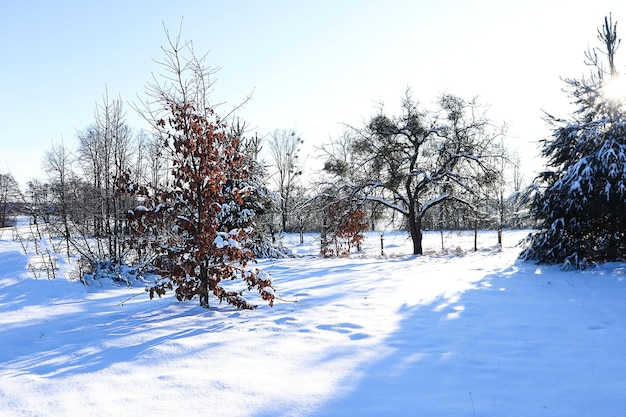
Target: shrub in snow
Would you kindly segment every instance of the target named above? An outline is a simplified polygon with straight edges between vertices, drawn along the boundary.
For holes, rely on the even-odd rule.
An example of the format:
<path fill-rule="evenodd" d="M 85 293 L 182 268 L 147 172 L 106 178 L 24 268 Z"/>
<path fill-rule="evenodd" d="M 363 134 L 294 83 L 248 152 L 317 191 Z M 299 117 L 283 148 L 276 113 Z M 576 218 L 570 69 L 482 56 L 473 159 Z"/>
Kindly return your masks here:
<path fill-rule="evenodd" d="M 323 257 L 345 257 L 350 255 L 351 249 L 353 247 L 360 251 L 362 242 L 365 238 L 363 232 L 367 230 L 368 224 L 366 218 L 366 213 L 360 205 L 348 199 L 341 199 L 333 198 L 324 205 L 324 224 L 322 229 L 321 244 L 321 253 Z"/>

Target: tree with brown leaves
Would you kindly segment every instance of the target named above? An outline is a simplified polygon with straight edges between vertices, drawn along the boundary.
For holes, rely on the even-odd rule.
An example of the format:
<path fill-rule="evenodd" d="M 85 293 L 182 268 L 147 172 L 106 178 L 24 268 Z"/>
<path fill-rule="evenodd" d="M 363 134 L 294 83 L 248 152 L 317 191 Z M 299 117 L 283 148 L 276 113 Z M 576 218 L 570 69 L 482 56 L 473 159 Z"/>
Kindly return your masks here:
<path fill-rule="evenodd" d="M 256 260 L 249 244 L 254 227 L 255 211 L 243 207 L 244 198 L 255 190 L 249 183 L 251 165 L 249 160 L 238 148 L 239 137 L 230 133 L 225 123 L 208 103 L 207 98 L 210 71 L 204 67 L 203 61 L 195 58 L 190 42 L 182 45 L 176 40 L 166 52 L 165 68 L 173 75 L 165 78 L 170 85 L 152 84 L 150 94 L 162 108 L 144 113 L 149 116 L 160 115 L 151 121 L 161 136 L 164 146 L 171 154 L 171 182 L 164 185 L 149 184 L 143 185 L 133 184 L 130 173 L 119 178 L 119 190 L 135 195 L 139 205 L 127 215 L 131 234 L 130 246 L 136 250 L 138 260 L 153 267 L 162 278 L 148 288 L 151 297 L 164 295 L 167 290 L 174 290 L 178 300 L 190 300 L 198 295 L 201 307 L 209 307 L 210 295 L 239 308 L 257 307 L 242 296 L 245 290 L 257 289 L 260 296 L 272 306 L 275 294 L 269 275 L 259 269 L 248 266 Z M 223 282 L 241 279 L 245 284 L 245 289 L 237 290 L 230 284 L 225 286 Z M 191 53 L 191 58 L 185 59 L 183 52 Z M 191 80 L 185 78 L 187 73 L 191 73 Z"/>

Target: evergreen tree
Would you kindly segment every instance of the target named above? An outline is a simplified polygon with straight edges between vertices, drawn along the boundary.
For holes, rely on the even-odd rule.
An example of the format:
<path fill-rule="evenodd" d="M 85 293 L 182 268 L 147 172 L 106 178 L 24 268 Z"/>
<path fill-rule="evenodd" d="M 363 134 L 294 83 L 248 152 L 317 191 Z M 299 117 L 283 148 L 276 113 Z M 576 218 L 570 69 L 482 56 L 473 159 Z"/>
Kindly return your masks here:
<path fill-rule="evenodd" d="M 582 268 L 588 262 L 622 260 L 626 254 L 626 137 L 624 98 L 610 93 L 621 80 L 614 64 L 614 58 L 620 42 L 617 36 L 616 26 L 609 15 L 598 33 L 598 38 L 604 47 L 591 49 L 586 54 L 587 62 L 595 70 L 586 78 L 565 80 L 578 109 L 567 119 L 560 119 L 548 114 L 546 118 L 553 128 L 553 137 L 543 140 L 541 153 L 546 159 L 548 168 L 537 177 L 529 196 L 532 213 L 539 223 L 539 231 L 529 236 L 529 245 L 521 254 L 522 259 L 533 260 L 543 263 L 563 263 L 567 266 Z M 609 63 L 606 69 L 599 57 L 605 57 Z"/>

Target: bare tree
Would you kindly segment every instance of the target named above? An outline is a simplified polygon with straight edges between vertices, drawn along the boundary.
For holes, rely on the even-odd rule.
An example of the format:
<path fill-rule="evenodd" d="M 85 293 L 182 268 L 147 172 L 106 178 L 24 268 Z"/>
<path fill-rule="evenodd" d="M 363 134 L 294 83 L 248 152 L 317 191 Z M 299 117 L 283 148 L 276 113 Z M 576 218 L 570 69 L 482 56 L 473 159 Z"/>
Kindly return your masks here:
<path fill-rule="evenodd" d="M 171 168 L 171 160 L 159 134 L 153 132 L 149 133 L 144 131 L 140 131 L 136 138 L 137 145 L 136 146 L 137 150 L 135 158 L 135 162 L 132 166 L 135 181 L 153 184 L 156 186 L 163 185 L 168 181 Z"/>
<path fill-rule="evenodd" d="M 95 116 L 95 122 L 79 134 L 79 153 L 84 175 L 92 187 L 91 204 L 88 208 L 93 217 L 92 231 L 95 236 L 101 238 L 97 240 L 98 251 L 100 257 L 109 257 L 116 262 L 122 258 L 123 228 L 124 217 L 129 205 L 122 197 L 115 194 L 116 187 L 115 182 L 131 165 L 135 151 L 133 141 L 132 131 L 126 123 L 121 99 L 110 100 L 105 92 L 102 102 L 96 105 Z"/>
<path fill-rule="evenodd" d="M 303 141 L 295 131 L 283 130 L 276 130 L 270 137 L 268 145 L 272 164 L 274 169 L 272 176 L 273 181 L 280 197 L 281 231 L 283 232 L 287 231 L 288 220 L 293 213 L 298 184 L 298 180 L 302 173 L 300 167 L 299 154 Z"/>
<path fill-rule="evenodd" d="M 61 231 L 66 247 L 66 253 L 68 257 L 70 256 L 71 236 L 71 229 L 70 225 L 72 214 L 72 210 L 76 209 L 72 195 L 72 189 L 75 189 L 76 181 L 76 175 L 72 168 L 76 161 L 68 148 L 67 149 L 62 141 L 61 144 L 53 145 L 51 149 L 45 153 L 43 163 L 44 170 L 50 175 L 51 189 L 54 196 L 56 211 L 56 216 L 60 221 Z"/>
<path fill-rule="evenodd" d="M 28 207 L 28 212 L 31 217 L 31 221 L 33 224 L 37 224 L 40 218 L 46 223 L 50 223 L 50 218 L 54 210 L 53 207 L 54 203 L 53 194 L 50 184 L 37 179 L 32 179 L 27 184 L 27 188 L 25 194 L 25 200 Z"/>
<path fill-rule="evenodd" d="M 7 227 L 11 225 L 12 218 L 11 214 L 14 209 L 16 204 L 22 200 L 19 186 L 12 175 L 9 173 L 4 174 L 0 173 L 0 227 Z"/>
<path fill-rule="evenodd" d="M 426 214 L 436 207 L 452 203 L 472 206 L 472 197 L 476 191 L 478 182 L 491 177 L 495 171 L 488 158 L 494 154 L 494 141 L 502 133 L 493 127 L 475 100 L 467 101 L 452 95 L 443 95 L 438 102 L 438 110 L 434 112 L 421 111 L 408 90 L 402 102 L 402 115 L 390 118 L 381 111 L 362 129 L 355 129 L 358 135 L 352 146 L 356 164 L 359 168 L 349 188 L 351 193 L 363 199 L 378 202 L 404 217 L 413 241 L 413 253 L 422 255 L 422 222 Z"/>

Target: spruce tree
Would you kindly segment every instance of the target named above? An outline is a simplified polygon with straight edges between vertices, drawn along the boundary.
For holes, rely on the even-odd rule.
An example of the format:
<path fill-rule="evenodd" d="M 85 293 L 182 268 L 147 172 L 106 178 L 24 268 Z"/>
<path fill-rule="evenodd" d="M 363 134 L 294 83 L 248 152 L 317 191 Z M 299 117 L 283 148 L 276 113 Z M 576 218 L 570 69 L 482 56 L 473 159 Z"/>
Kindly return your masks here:
<path fill-rule="evenodd" d="M 625 97 L 611 93 L 621 81 L 614 59 L 620 42 L 617 36 L 617 26 L 608 15 L 597 35 L 603 47 L 587 50 L 586 61 L 592 68 L 591 75 L 578 79 L 565 79 L 569 92 L 578 108 L 565 120 L 547 114 L 546 119 L 553 129 L 552 137 L 542 140 L 542 154 L 547 160 L 547 169 L 537 177 L 530 196 L 531 212 L 539 223 L 539 230 L 529 236 L 529 245 L 521 254 L 522 259 L 533 260 L 543 263 L 559 263 L 581 269 L 589 262 L 600 262 L 622 260 L 626 255 L 626 134 L 624 106 Z M 608 68 L 603 63 L 605 58 Z"/>

